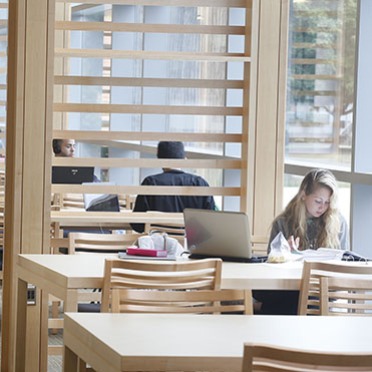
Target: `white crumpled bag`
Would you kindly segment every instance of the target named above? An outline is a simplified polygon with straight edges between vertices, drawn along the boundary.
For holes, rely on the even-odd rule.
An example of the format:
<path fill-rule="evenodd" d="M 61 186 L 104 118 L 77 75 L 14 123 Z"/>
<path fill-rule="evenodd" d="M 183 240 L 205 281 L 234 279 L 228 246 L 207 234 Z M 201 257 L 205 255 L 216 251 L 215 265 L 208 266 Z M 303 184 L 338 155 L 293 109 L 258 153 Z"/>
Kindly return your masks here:
<path fill-rule="evenodd" d="M 172 255 L 179 256 L 184 252 L 184 249 L 180 243 L 174 238 L 170 237 L 165 233 L 153 232 L 146 236 L 138 237 L 138 247 L 146 249 L 167 250 L 168 255 Z"/>
<path fill-rule="evenodd" d="M 282 232 L 279 232 L 276 236 L 272 241 L 270 245 L 270 252 L 268 256 L 267 262 L 270 263 L 283 263 L 291 260 L 291 251 L 287 240 L 284 236 Z"/>

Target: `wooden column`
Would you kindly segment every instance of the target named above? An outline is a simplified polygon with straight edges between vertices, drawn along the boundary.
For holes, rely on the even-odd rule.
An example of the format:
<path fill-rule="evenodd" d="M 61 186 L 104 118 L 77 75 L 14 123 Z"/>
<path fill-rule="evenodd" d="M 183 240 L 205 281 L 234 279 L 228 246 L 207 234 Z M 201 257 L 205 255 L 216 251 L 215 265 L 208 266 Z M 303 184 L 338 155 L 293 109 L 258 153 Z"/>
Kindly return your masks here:
<path fill-rule="evenodd" d="M 286 82 L 289 0 L 261 0 L 253 3 L 253 16 L 251 50 L 252 61 L 249 82 L 249 104 L 244 106 L 250 109 L 245 120 L 249 120 L 247 138 L 247 179 L 246 205 L 241 209 L 247 211 L 251 217 L 252 233 L 256 236 L 268 236 L 272 220 L 282 209 L 283 176 L 284 172 L 284 145 Z"/>
<path fill-rule="evenodd" d="M 48 315 L 41 312 L 41 294 L 37 292 L 36 306 L 32 306 L 28 324 L 32 338 L 31 350 L 27 350 L 27 361 L 15 361 L 15 337 L 18 324 L 16 319 L 17 309 L 16 302 L 17 286 L 15 265 L 18 253 L 46 253 L 49 245 L 50 211 L 50 186 L 52 107 L 54 15 L 54 0 L 11 0 L 9 5 L 8 79 L 7 84 L 7 118 L 6 189 L 4 269 L 2 329 L 2 348 L 1 371 L 15 371 L 17 366 L 27 365 L 27 371 L 46 370 L 46 365 L 40 365 L 44 357 L 39 355 L 40 333 L 39 331 L 41 320 Z"/>

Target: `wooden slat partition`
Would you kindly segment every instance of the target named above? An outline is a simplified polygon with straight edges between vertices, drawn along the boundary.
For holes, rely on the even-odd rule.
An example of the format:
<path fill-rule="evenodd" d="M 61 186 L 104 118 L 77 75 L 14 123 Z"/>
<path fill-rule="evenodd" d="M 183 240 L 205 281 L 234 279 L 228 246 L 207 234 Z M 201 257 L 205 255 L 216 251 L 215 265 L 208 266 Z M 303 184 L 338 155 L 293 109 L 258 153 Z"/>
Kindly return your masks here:
<path fill-rule="evenodd" d="M 131 170 L 153 168 L 155 174 L 163 167 L 191 169 L 195 172 L 208 172 L 208 176 L 221 172 L 217 179 L 206 179 L 213 187 L 208 188 L 194 187 L 175 188 L 139 187 L 141 176 L 134 185 L 104 187 L 100 192 L 129 194 L 136 195 L 140 193 L 155 194 L 208 195 L 243 198 L 246 187 L 245 179 L 238 176 L 234 187 L 224 186 L 223 173 L 229 170 L 242 171 L 247 164 L 240 155 L 227 156 L 224 149 L 229 145 L 240 146 L 243 150 L 247 145 L 246 136 L 248 131 L 239 124 L 221 134 L 221 127 L 213 125 L 215 116 L 226 126 L 231 118 L 243 119 L 247 109 L 243 102 L 228 104 L 227 99 L 230 92 L 238 92 L 243 97 L 250 97 L 250 79 L 251 47 L 252 29 L 252 0 L 179 0 L 131 1 L 123 0 L 111 2 L 102 0 L 83 2 L 78 7 L 69 1 L 56 1 L 64 6 L 64 12 L 56 17 L 55 31 L 61 41 L 56 44 L 55 53 L 56 68 L 54 83 L 61 93 L 55 97 L 53 109 L 58 118 L 54 125 L 53 138 L 73 138 L 79 142 L 132 151 L 138 155 L 131 157 L 86 158 L 53 158 L 53 166 L 92 166 L 103 169 L 120 168 Z M 111 39 L 120 33 L 142 37 L 161 34 L 166 36 L 198 35 L 199 47 L 181 45 L 179 50 L 165 46 L 143 44 L 138 49 L 109 43 L 103 47 L 75 47 L 70 44 L 71 32 L 79 32 L 83 35 L 93 35 L 92 32 L 102 32 Z M 89 12 L 93 11 L 95 5 L 106 5 L 106 13 L 116 5 L 132 5 L 136 8 L 150 6 L 162 11 L 163 6 L 196 8 L 201 20 L 197 22 L 172 19 L 156 21 L 144 19 L 119 20 L 113 16 L 104 15 L 101 21 L 78 15 L 79 22 L 73 16 L 74 12 L 83 12 L 89 5 Z M 190 129 L 186 121 L 181 131 L 172 130 L 159 134 L 159 130 L 111 130 L 112 115 L 162 115 L 170 118 L 180 115 L 205 118 L 198 131 L 190 120 Z M 111 91 L 116 87 L 143 89 L 157 88 L 166 89 L 190 89 L 196 92 L 200 98 L 181 104 L 174 102 L 150 104 L 143 102 L 137 103 L 111 102 Z M 192 72 L 181 77 L 171 75 L 159 76 L 120 74 L 111 69 L 113 62 L 120 59 L 128 61 L 168 61 L 176 63 L 196 63 L 200 70 L 196 79 Z M 188 151 L 186 160 L 160 159 L 148 158 L 148 154 L 155 155 L 155 145 L 151 148 L 142 145 L 146 141 L 155 143 L 161 139 L 194 143 L 195 151 Z M 69 114 L 93 113 L 102 117 L 101 129 L 79 130 L 75 125 L 70 128 Z M 75 87 L 97 87 L 108 94 L 105 99 L 87 102 L 82 99 L 78 102 L 69 99 L 69 90 Z M 109 61 L 100 74 L 78 74 L 69 67 L 77 59 L 82 62 L 94 59 Z M 73 186 L 53 185 L 52 192 L 61 193 L 71 192 L 84 193 L 90 190 L 87 186 L 77 187 Z M 241 24 L 229 21 L 228 11 L 236 11 L 238 7 L 245 16 Z M 241 37 L 245 42 L 240 50 L 229 50 L 229 37 Z M 226 72 L 231 63 L 237 63 L 249 72 L 230 76 Z M 210 74 L 208 69 L 220 68 L 220 73 Z M 212 41 L 219 37 L 218 49 Z M 240 208 L 245 211 L 245 201 L 241 201 Z M 208 95 L 217 97 L 216 101 L 208 99 Z M 198 146 L 205 147 L 206 151 L 198 151 Z M 217 146 L 220 150 L 214 152 L 212 146 Z M 249 125 L 247 120 L 243 125 Z"/>

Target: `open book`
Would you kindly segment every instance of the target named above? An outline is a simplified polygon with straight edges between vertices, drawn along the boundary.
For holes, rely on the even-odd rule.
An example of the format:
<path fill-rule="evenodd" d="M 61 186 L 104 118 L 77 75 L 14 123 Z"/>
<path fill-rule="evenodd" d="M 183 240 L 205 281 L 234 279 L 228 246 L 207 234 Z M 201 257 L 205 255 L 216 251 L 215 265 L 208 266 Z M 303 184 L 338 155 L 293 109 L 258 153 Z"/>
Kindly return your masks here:
<path fill-rule="evenodd" d="M 84 206 L 86 211 L 115 211 L 119 212 L 120 210 L 119 202 L 117 194 L 84 194 Z M 99 185 L 103 185 L 100 182 Z M 89 183 L 83 183 L 86 184 L 91 184 Z"/>

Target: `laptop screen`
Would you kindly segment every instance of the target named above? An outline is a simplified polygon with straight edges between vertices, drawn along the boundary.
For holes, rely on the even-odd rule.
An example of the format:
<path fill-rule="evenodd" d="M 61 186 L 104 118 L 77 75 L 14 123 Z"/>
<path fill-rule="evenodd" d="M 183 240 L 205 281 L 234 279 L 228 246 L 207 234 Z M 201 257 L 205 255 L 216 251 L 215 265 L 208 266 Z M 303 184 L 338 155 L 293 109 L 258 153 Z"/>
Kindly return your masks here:
<path fill-rule="evenodd" d="M 184 218 L 186 234 L 187 247 L 191 254 L 191 258 L 194 256 L 219 257 L 228 260 L 228 258 L 243 259 L 250 259 L 252 256 L 251 239 L 249 226 L 249 222 L 247 214 L 240 212 L 234 212 L 218 211 L 198 209 L 184 209 Z"/>
<path fill-rule="evenodd" d="M 94 167 L 83 167 L 79 166 L 77 167 L 61 166 L 52 166 L 52 184 L 81 184 L 85 182 L 93 182 L 94 174 Z"/>
<path fill-rule="evenodd" d="M 100 194 L 96 193 L 94 194 L 90 194 L 84 193 L 84 206 L 86 211 L 109 211 L 120 212 L 119 197 L 115 194 Z M 111 182 L 106 182 L 96 183 L 84 183 L 84 185 L 91 185 L 95 186 L 104 185 L 111 185 L 115 184 Z"/>

